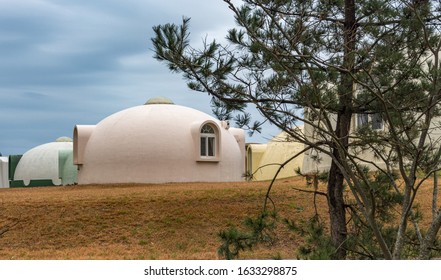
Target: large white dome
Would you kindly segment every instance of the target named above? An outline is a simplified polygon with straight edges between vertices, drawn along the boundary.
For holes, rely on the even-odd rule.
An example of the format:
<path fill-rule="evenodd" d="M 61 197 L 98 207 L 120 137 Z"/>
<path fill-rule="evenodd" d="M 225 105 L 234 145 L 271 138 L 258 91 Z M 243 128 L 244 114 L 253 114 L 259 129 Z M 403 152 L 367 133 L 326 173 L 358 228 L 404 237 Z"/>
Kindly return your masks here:
<path fill-rule="evenodd" d="M 130 108 L 116 113 L 104 119 L 95 126 L 76 126 L 74 133 L 74 141 L 78 141 L 74 146 L 74 160 L 79 166 L 78 183 L 108 183 L 151 182 L 226 181 L 241 181 L 244 170 L 244 142 L 243 129 L 229 129 L 227 125 L 204 113 L 190 108 L 172 104 L 169 99 L 151 99 L 144 105 Z M 208 125 L 213 128 L 214 142 L 201 143 L 201 130 L 204 125 Z M 201 149 L 206 149 L 205 145 L 209 145 L 213 152 L 201 155 Z"/>

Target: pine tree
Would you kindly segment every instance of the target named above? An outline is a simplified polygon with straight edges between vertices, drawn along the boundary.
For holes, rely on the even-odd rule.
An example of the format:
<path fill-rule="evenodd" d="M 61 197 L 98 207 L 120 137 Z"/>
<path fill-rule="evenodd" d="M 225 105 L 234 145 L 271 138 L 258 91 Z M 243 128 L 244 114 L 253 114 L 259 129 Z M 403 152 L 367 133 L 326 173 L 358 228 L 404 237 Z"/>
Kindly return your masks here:
<path fill-rule="evenodd" d="M 244 0 L 240 7 L 229 0 L 224 0 L 234 15 L 238 26 L 227 33 L 228 45 L 221 45 L 215 41 L 207 42 L 200 51 L 189 45 L 189 18 L 184 18 L 181 25 L 167 24 L 153 27 L 156 36 L 152 40 L 155 52 L 155 58 L 166 63 L 171 71 L 183 74 L 190 89 L 211 94 L 213 107 L 221 118 L 236 113 L 235 122 L 252 130 L 260 130 L 260 122 L 252 122 L 246 106 L 254 105 L 266 119 L 290 135 L 294 140 L 305 144 L 305 150 L 315 150 L 332 160 L 327 182 L 327 193 L 332 244 L 336 250 L 331 258 L 344 259 L 361 246 L 368 250 L 352 231 L 360 229 L 360 224 L 374 237 L 372 246 L 386 259 L 409 257 L 405 239 L 409 236 L 408 222 L 416 225 L 415 197 L 423 182 L 438 171 L 437 163 L 441 155 L 439 140 L 431 132 L 436 129 L 441 93 L 439 84 L 440 18 L 440 3 L 436 1 L 398 0 L 394 1 L 376 0 L 305 0 L 299 1 L 277 0 Z M 420 245 L 420 258 L 428 258 L 441 224 L 441 212 L 434 197 L 433 219 L 425 238 L 417 225 L 414 232 Z M 379 215 L 381 210 L 401 207 L 400 216 L 385 223 Z M 370 125 L 360 126 L 354 131 L 354 119 L 365 116 Z M 349 189 L 353 199 L 350 204 L 344 196 L 345 187 Z M 348 228 L 348 214 L 352 222 L 357 221 L 357 226 Z M 293 129 L 300 124 L 305 124 L 305 130 Z M 373 155 L 374 160 L 364 158 L 365 153 Z M 399 223 L 390 226 L 397 218 Z M 380 125 L 382 130 L 374 129 Z"/>

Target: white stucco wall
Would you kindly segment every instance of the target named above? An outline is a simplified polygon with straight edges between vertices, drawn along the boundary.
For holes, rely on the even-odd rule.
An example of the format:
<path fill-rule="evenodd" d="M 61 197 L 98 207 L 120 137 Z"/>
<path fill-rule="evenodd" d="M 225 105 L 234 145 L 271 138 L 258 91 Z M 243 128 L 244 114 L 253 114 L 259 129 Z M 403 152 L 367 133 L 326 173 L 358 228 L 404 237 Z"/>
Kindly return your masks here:
<path fill-rule="evenodd" d="M 0 188 L 9 188 L 9 184 L 8 167 L 8 157 L 0 157 Z"/>

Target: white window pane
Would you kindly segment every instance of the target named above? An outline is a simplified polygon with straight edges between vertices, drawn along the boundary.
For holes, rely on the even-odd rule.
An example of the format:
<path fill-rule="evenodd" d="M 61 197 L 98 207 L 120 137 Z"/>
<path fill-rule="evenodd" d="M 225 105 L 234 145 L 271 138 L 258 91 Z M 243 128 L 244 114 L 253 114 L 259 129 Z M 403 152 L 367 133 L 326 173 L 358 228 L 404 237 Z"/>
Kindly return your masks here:
<path fill-rule="evenodd" d="M 357 114 L 357 126 L 360 127 L 361 127 L 367 124 L 368 122 L 368 115 L 366 114 Z"/>

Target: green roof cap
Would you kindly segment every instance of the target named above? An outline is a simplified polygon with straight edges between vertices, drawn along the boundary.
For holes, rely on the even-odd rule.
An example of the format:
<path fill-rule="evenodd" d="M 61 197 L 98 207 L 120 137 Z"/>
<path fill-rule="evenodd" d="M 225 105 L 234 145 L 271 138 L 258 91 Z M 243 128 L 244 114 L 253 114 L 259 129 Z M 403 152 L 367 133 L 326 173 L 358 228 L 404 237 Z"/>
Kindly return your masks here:
<path fill-rule="evenodd" d="M 72 142 L 74 141 L 70 138 L 65 136 L 61 137 L 60 137 L 55 140 L 55 142 Z"/>
<path fill-rule="evenodd" d="M 154 97 L 149 99 L 145 104 L 145 105 L 158 104 L 174 104 L 172 100 L 168 98 L 160 96 L 156 97 Z"/>

